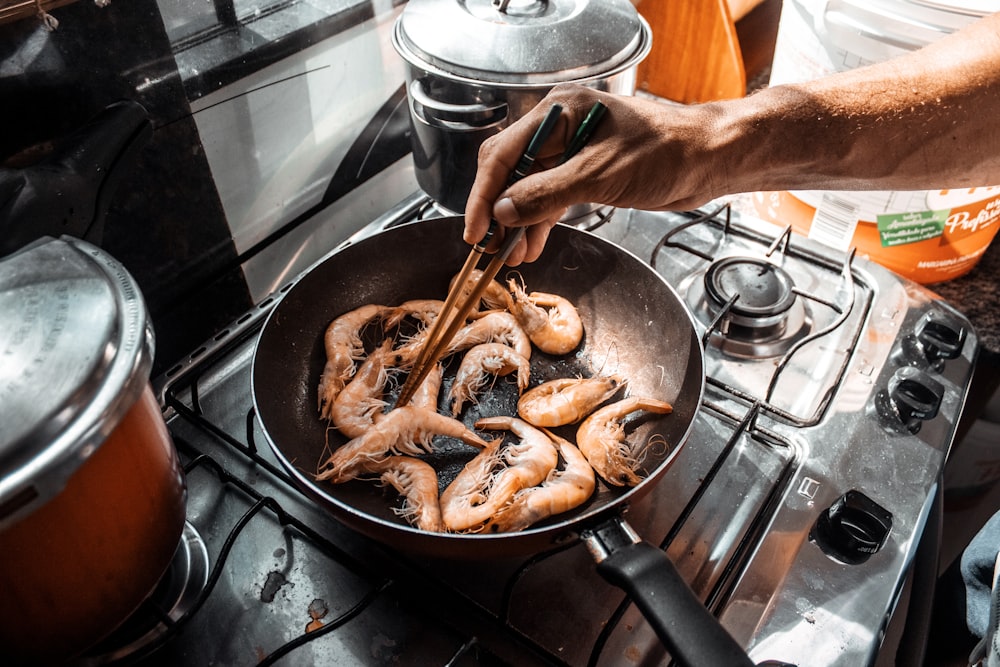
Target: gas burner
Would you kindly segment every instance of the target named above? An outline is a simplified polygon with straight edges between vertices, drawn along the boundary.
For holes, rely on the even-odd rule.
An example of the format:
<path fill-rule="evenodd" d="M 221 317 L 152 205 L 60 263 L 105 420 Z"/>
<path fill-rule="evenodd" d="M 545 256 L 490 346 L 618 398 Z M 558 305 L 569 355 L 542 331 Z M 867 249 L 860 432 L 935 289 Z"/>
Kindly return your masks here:
<path fill-rule="evenodd" d="M 706 272 L 704 281 L 707 292 L 718 305 L 726 305 L 733 297 L 737 297 L 729 309 L 732 323 L 757 331 L 766 330 L 779 326 L 783 328 L 786 313 L 795 301 L 792 278 L 783 269 L 766 261 L 749 257 L 727 257 L 712 264 Z"/>
<path fill-rule="evenodd" d="M 125 659 L 138 657 L 157 645 L 157 641 L 168 629 L 168 623 L 174 623 L 193 607 L 207 584 L 209 571 L 208 551 L 199 533 L 189 522 L 185 522 L 181 538 L 172 560 L 156 588 L 131 617 L 127 620 L 109 636 L 88 652 L 79 663 L 79 667 L 116 663 Z"/>
<path fill-rule="evenodd" d="M 725 353 L 735 357 L 750 358 L 764 358 L 782 355 L 809 332 L 811 322 L 802 299 L 797 299 L 792 278 L 784 269 L 763 259 L 745 256 L 730 256 L 715 261 L 707 268 L 702 282 L 692 281 L 688 293 L 689 304 L 707 326 L 720 319 L 711 340 Z"/>

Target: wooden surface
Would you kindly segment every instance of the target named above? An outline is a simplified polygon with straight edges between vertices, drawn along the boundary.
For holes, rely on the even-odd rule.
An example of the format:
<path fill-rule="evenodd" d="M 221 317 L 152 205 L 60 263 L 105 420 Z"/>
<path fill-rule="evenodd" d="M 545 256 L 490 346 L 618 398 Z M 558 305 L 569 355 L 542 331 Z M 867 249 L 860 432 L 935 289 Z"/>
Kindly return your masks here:
<path fill-rule="evenodd" d="M 746 74 L 735 25 L 727 0 L 639 0 L 636 4 L 637 11 L 651 24 L 653 42 L 650 54 L 638 68 L 638 88 L 663 98 L 684 103 L 692 103 L 741 97 L 746 93 Z"/>
<path fill-rule="evenodd" d="M 33 0 L 0 0 L 0 24 L 31 18 L 35 20 L 40 20 L 38 12 L 38 4 Z M 40 4 L 42 9 L 47 12 L 55 8 L 75 2 L 77 0 L 41 0 Z"/>

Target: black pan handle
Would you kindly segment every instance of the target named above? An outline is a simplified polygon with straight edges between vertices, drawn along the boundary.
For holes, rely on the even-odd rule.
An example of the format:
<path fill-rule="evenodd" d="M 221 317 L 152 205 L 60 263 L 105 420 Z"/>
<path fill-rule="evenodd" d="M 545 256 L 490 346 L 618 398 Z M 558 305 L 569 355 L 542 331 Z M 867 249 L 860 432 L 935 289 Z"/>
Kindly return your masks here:
<path fill-rule="evenodd" d="M 597 563 L 597 571 L 609 582 L 625 591 L 642 612 L 674 660 L 687 667 L 701 667 L 707 665 L 724 665 L 728 667 L 754 667 L 747 654 L 694 594 L 665 553 L 656 547 L 642 540 L 619 515 L 584 533 L 580 536 Z"/>

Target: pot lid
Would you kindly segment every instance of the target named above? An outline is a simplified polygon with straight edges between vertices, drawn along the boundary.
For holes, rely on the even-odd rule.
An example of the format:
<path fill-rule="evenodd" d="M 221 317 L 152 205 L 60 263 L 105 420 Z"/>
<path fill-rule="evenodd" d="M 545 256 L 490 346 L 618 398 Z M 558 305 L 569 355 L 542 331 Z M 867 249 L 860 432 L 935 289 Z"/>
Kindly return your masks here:
<path fill-rule="evenodd" d="M 0 526 L 26 513 L 25 507 L 34 507 L 58 493 L 75 470 L 103 442 L 146 387 L 152 359 L 152 335 L 140 290 L 123 266 L 94 246 L 65 236 L 59 239 L 44 238 L 0 260 Z"/>
<path fill-rule="evenodd" d="M 533 75 L 542 75 L 546 84 L 601 76 L 648 53 L 648 27 L 628 0 L 410 0 L 398 19 L 393 42 L 402 56 L 413 64 L 422 67 L 428 65 L 450 73 L 481 81 L 518 83 Z"/>

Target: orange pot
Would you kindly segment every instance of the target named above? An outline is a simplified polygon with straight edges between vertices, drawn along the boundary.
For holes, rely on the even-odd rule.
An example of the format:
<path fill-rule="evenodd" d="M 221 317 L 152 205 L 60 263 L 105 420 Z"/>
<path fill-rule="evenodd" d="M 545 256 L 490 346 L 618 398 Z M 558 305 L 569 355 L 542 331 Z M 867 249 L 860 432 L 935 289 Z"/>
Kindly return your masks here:
<path fill-rule="evenodd" d="M 72 476 L 61 493 L 34 512 L 0 534 L 0 587 L 4 598 L 0 608 L 0 643 L 17 664 L 49 664 L 76 656 L 116 629 L 156 587 L 178 544 L 185 520 L 185 484 L 177 456 L 152 390 L 148 386 L 107 439 Z"/>
<path fill-rule="evenodd" d="M 140 291 L 122 266 L 93 246 L 65 237 L 45 240 L 0 261 L 0 349 L 4 380 L 0 393 L 0 641 L 5 664 L 50 665 L 74 658 L 112 632 L 133 613 L 157 585 L 178 546 L 185 521 L 186 488 L 178 457 L 149 381 L 153 341 Z"/>

